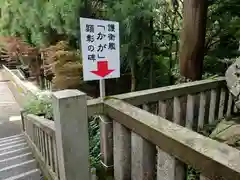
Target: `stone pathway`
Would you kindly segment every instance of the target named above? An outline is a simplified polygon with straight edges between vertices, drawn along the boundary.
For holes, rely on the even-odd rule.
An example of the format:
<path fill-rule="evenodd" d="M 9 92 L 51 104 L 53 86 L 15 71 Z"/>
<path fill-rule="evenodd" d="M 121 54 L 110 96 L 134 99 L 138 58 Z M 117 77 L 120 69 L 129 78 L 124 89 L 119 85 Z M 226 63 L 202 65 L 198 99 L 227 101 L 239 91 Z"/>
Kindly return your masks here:
<path fill-rule="evenodd" d="M 21 132 L 21 122 L 17 116 L 20 116 L 20 108 L 18 104 L 16 102 L 11 92 L 8 87 L 7 83 L 8 83 L 4 78 L 3 80 L 1 69 L 0 72 L 0 138 L 6 137 L 18 134 L 22 133 Z"/>

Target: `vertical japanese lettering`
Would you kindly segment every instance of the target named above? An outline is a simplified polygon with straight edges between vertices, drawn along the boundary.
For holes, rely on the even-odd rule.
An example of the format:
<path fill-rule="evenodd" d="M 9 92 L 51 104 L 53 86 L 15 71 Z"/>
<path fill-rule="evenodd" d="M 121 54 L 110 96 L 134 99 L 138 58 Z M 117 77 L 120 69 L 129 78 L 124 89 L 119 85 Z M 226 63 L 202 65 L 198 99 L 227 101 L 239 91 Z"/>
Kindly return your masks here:
<path fill-rule="evenodd" d="M 106 48 L 107 48 L 107 44 L 106 44 L 101 41 L 105 40 L 106 36 L 105 31 L 106 27 L 103 25 L 97 25 L 98 31 L 96 39 L 99 43 L 97 50 L 98 53 L 97 56 L 98 59 L 102 59 L 106 57 L 102 54 L 105 54 L 103 53 Z"/>
<path fill-rule="evenodd" d="M 96 60 L 95 49 L 94 44 L 93 44 L 95 40 L 94 38 L 94 34 L 93 34 L 95 31 L 94 25 L 92 24 L 86 24 L 86 26 L 85 30 L 88 34 L 86 36 L 86 41 L 88 42 L 85 42 L 89 45 L 87 46 L 88 52 L 88 60 L 94 61 Z"/>
<path fill-rule="evenodd" d="M 85 18 L 80 17 L 81 48 L 83 71 L 83 79 L 84 81 L 104 79 L 120 77 L 120 54 L 119 50 L 120 46 L 119 41 L 119 23 L 114 21 L 110 21 L 97 19 Z"/>
<path fill-rule="evenodd" d="M 90 24 L 86 24 L 86 32 L 94 33 L 94 25 Z"/>
<path fill-rule="evenodd" d="M 115 32 L 115 25 L 113 24 L 108 24 L 108 31 L 111 32 Z"/>
<path fill-rule="evenodd" d="M 115 33 L 115 25 L 113 24 L 108 24 L 108 33 L 109 31 L 108 36 L 108 42 L 109 40 L 108 46 L 108 50 L 116 50 L 116 46 L 115 41 L 116 38 L 114 37 L 116 37 L 114 33 Z"/>

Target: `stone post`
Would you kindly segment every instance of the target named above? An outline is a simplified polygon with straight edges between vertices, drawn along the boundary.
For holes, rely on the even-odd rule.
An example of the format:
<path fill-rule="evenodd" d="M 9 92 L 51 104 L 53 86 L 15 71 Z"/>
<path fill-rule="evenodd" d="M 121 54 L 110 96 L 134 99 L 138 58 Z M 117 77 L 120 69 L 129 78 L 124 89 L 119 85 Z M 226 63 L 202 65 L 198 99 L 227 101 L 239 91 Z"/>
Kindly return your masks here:
<path fill-rule="evenodd" d="M 83 93 L 77 90 L 64 90 L 53 93 L 53 108 L 54 116 L 56 131 L 56 135 L 57 151 L 59 168 L 60 180 L 72 180 L 76 179 L 83 180 L 90 180 L 89 148 L 88 122 L 87 111 L 87 107 L 86 94 Z"/>

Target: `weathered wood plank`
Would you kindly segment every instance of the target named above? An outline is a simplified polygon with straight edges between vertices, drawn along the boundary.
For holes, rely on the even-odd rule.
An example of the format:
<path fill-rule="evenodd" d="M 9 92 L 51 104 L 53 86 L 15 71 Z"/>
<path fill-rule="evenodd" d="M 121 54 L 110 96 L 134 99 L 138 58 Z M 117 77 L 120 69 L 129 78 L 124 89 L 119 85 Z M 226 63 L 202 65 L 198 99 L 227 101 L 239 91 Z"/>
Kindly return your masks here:
<path fill-rule="evenodd" d="M 131 134 L 131 157 L 132 161 L 131 170 L 131 179 L 134 180 L 153 180 L 155 176 L 156 147 L 156 146 L 152 144 L 148 141 L 137 134 L 133 132 Z M 151 109 L 145 104 L 144 103 L 143 108 L 144 110 L 148 111 Z"/>
<path fill-rule="evenodd" d="M 157 158 L 158 159 L 157 166 L 157 180 L 185 180 L 186 178 L 186 165 L 180 161 L 175 158 L 171 156 L 167 153 L 163 151 L 158 147 L 157 146 L 158 151 Z"/>
<path fill-rule="evenodd" d="M 226 92 L 225 88 L 221 88 L 220 97 L 219 105 L 218 114 L 218 119 L 222 119 L 224 116 L 225 101 L 226 99 Z"/>
<path fill-rule="evenodd" d="M 36 144 L 35 144 L 39 151 L 39 132 L 38 134 L 39 129 L 36 125 Z"/>
<path fill-rule="evenodd" d="M 109 116 L 114 119 L 119 123 L 127 127 L 144 138 L 145 138 L 154 144 L 158 146 L 164 151 L 178 158 L 184 162 L 186 162 L 193 167 L 201 171 L 203 175 L 211 179 L 218 179 L 225 178 L 225 180 L 236 180 L 240 179 L 240 151 L 225 144 L 223 144 L 203 136 L 186 128 L 180 126 L 170 122 L 158 116 L 156 116 L 147 112 L 116 99 L 113 99 L 105 101 L 104 106 L 105 113 Z"/>
<path fill-rule="evenodd" d="M 40 129 L 38 127 L 38 133 L 37 131 L 38 135 L 38 148 L 41 153 L 41 146 L 40 133 Z"/>
<path fill-rule="evenodd" d="M 56 139 L 57 138 L 53 137 L 53 154 L 54 162 L 53 160 L 54 164 L 54 171 L 57 175 L 59 178 L 59 173 L 58 160 L 57 155 L 58 157 L 57 152 Z"/>
<path fill-rule="evenodd" d="M 177 159 L 169 154 L 165 152 L 160 148 L 157 145 L 157 180 L 162 180 L 164 177 L 164 180 L 184 180 L 186 176 L 185 165 Z M 174 118 L 179 119 L 178 122 L 180 123 L 181 111 L 181 108 L 180 99 L 176 97 L 175 99 L 174 97 L 174 106 L 173 110 L 174 112 L 173 121 L 178 121 Z M 167 103 L 161 102 L 160 107 L 159 116 L 163 118 L 165 118 L 169 117 L 169 113 L 171 113 L 171 111 L 167 111 L 166 104 Z M 176 116 L 180 116 L 180 117 L 176 117 Z"/>
<path fill-rule="evenodd" d="M 206 94 L 205 92 L 201 92 L 200 95 L 200 102 L 199 109 L 198 124 L 198 129 L 202 129 L 204 125 L 205 111 L 206 113 L 205 109 L 206 105 Z"/>
<path fill-rule="evenodd" d="M 34 125 L 34 142 L 36 146 L 38 142 L 37 131 L 38 127 Z"/>
<path fill-rule="evenodd" d="M 47 177 L 47 179 L 52 180 L 59 180 L 59 179 L 56 173 L 54 173 L 52 168 L 46 164 L 44 159 L 42 155 L 39 150 L 32 141 L 31 139 L 26 132 L 24 134 L 27 141 L 30 147 L 31 148 L 35 158 L 36 158 L 37 161 L 45 177 Z"/>
<path fill-rule="evenodd" d="M 55 128 L 54 121 L 48 120 L 46 119 L 35 115 L 29 114 L 28 116 L 27 114 L 27 119 L 33 123 L 40 128 L 44 130 L 43 131 L 51 135 L 54 135 L 55 133 Z"/>
<path fill-rule="evenodd" d="M 131 180 L 154 180 L 155 178 L 155 174 L 156 156 L 156 146 L 152 144 L 148 141 L 137 134 L 133 132 L 132 131 L 131 138 Z"/>
<path fill-rule="evenodd" d="M 215 118 L 216 107 L 216 103 L 217 93 L 216 89 L 212 89 L 211 92 L 210 103 L 209 116 L 208 123 L 212 124 L 214 121 L 216 117 Z"/>
<path fill-rule="evenodd" d="M 50 151 L 48 143 L 48 137 L 47 133 L 44 133 L 45 147 L 45 152 L 46 156 L 45 160 L 46 158 L 46 162 L 49 166 L 49 149 Z"/>
<path fill-rule="evenodd" d="M 113 123 L 113 127 L 114 147 L 114 179 L 117 180 L 130 180 L 131 178 L 131 134 L 129 130 L 122 125 L 115 121 L 115 119 L 114 119 Z"/>
<path fill-rule="evenodd" d="M 41 132 L 42 144 L 43 156 L 46 164 L 46 153 L 45 140 L 44 136 L 46 136 L 44 134 L 46 133 L 42 130 Z"/>
<path fill-rule="evenodd" d="M 167 114 L 167 105 L 165 101 L 159 101 L 158 105 L 159 109 L 158 111 L 159 113 L 158 112 L 159 116 L 160 116 L 164 118 L 166 118 Z"/>
<path fill-rule="evenodd" d="M 38 149 L 41 154 L 41 143 L 40 134 L 40 130 L 39 127 L 37 132 L 38 138 Z"/>
<path fill-rule="evenodd" d="M 224 87 L 226 83 L 224 78 L 216 78 L 216 80 L 211 79 L 184 83 L 176 85 L 169 86 L 152 89 L 122 94 L 114 96 L 114 97 L 119 99 L 124 100 L 129 103 L 135 105 L 145 104 L 150 102 L 154 102 L 158 100 L 164 100 L 172 98 L 176 96 L 181 96 L 189 94 L 193 94 L 208 90 L 219 87 Z"/>
<path fill-rule="evenodd" d="M 54 168 L 53 163 L 54 165 L 53 160 L 53 147 L 52 142 L 53 144 L 52 139 L 52 137 L 50 136 L 48 136 L 49 151 L 49 165 L 53 170 Z"/>
<path fill-rule="evenodd" d="M 38 129 L 41 131 L 39 131 L 40 139 L 41 144 L 40 142 L 41 145 L 40 148 L 40 152 L 41 152 L 43 157 L 44 157 L 43 144 L 42 133 L 42 129 Z"/>
<path fill-rule="evenodd" d="M 194 115 L 195 101 L 194 103 L 195 97 L 194 95 L 188 95 L 187 99 L 187 103 L 186 118 L 186 124 L 185 126 L 190 129 L 194 128 L 193 127 Z"/>
<path fill-rule="evenodd" d="M 173 118 L 173 122 L 177 123 L 175 124 L 180 124 L 181 122 L 181 112 L 182 114 L 181 107 L 181 102 L 179 97 L 174 97 L 174 109 Z"/>
<path fill-rule="evenodd" d="M 232 110 L 233 106 L 233 97 L 231 93 L 229 92 L 228 102 L 227 109 L 227 114 L 226 112 L 227 117 L 231 116 L 232 114 L 232 112 L 233 108 Z"/>
<path fill-rule="evenodd" d="M 33 137 L 32 141 L 33 141 L 35 145 L 36 143 L 36 136 L 35 132 L 36 126 L 33 124 L 32 123 L 33 129 Z"/>

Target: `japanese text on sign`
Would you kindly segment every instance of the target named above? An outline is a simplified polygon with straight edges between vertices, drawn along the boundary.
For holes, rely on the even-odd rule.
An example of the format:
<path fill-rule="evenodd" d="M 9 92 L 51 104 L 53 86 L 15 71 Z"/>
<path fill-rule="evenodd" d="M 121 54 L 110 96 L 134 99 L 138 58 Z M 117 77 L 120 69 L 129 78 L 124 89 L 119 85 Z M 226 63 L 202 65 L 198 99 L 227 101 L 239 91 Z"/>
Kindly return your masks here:
<path fill-rule="evenodd" d="M 115 78 L 120 77 L 120 64 L 119 41 L 119 26 L 118 22 L 107 21 L 99 20 L 84 18 L 80 18 L 81 38 L 81 42 L 83 61 L 83 70 L 84 80 L 94 80 L 106 78 Z"/>

